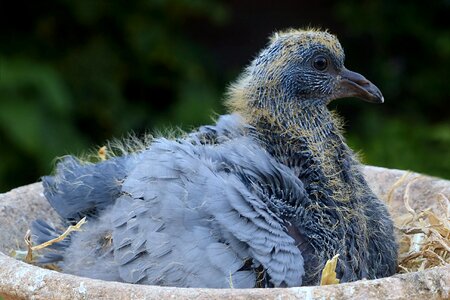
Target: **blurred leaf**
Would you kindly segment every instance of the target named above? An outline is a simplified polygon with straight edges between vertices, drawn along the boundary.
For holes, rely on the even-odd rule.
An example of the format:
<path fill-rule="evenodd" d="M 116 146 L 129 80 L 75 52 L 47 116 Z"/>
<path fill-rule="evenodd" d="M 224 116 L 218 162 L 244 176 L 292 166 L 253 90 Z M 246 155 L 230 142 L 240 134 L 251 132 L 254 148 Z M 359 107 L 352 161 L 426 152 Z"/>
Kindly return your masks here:
<path fill-rule="evenodd" d="M 71 105 L 68 91 L 63 87 L 63 83 L 60 77 L 49 66 L 41 65 L 27 59 L 17 58 L 8 58 L 0 56 L 1 67 L 0 84 L 0 89 L 2 98 L 7 98 L 6 93 L 17 93 L 14 95 L 10 95 L 8 100 L 14 102 L 13 96 L 22 98 L 23 101 L 32 101 L 33 97 L 37 96 L 48 108 L 56 111 L 62 113 L 69 110 Z"/>
<path fill-rule="evenodd" d="M 57 155 L 85 147 L 87 144 L 82 136 L 77 132 L 71 119 L 72 105 L 72 100 L 69 93 L 57 73 L 50 68 L 27 59 L 15 58 L 2 63 L 0 86 L 0 132 L 5 148 L 0 154 L 9 153 L 6 160 L 0 166 L 0 174 L 9 175 L 17 172 L 22 175 L 17 177 L 11 176 L 1 181 L 0 186 L 13 179 L 33 177 L 37 178 L 39 174 L 30 175 L 30 165 L 24 160 L 16 159 L 10 156 L 13 152 L 16 156 L 24 155 L 33 159 L 40 174 L 51 171 L 51 163 Z"/>
<path fill-rule="evenodd" d="M 0 155 L 3 159 L 0 165 L 0 191 L 37 180 L 40 176 L 49 173 L 55 157 L 71 153 L 78 154 L 97 144 L 103 144 L 106 139 L 123 136 L 128 131 L 150 131 L 157 126 L 185 124 L 186 128 L 210 121 L 209 116 L 219 105 L 218 85 L 209 53 L 197 42 L 188 37 L 190 33 L 186 25 L 193 21 L 215 26 L 223 25 L 228 16 L 226 8 L 220 1 L 153 0 L 121 1 L 88 1 L 49 0 L 39 4 L 29 3 L 25 5 L 14 2 L 9 3 L 11 16 L 6 22 L 8 26 L 0 27 L 0 133 L 3 146 L 0 150 Z"/>

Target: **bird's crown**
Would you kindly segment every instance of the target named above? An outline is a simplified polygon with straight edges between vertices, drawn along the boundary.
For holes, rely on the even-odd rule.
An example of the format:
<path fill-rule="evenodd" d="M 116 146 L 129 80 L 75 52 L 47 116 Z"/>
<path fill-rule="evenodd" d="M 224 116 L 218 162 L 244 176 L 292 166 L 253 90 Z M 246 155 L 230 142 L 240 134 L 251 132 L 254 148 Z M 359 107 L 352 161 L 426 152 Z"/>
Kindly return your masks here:
<path fill-rule="evenodd" d="M 315 48 L 322 48 L 327 50 L 334 56 L 343 60 L 344 56 L 343 50 L 336 36 L 326 31 L 314 28 L 300 29 L 293 29 L 291 28 L 286 30 L 275 32 L 270 38 L 270 42 L 268 47 L 279 44 L 282 49 L 302 48 L 306 50 L 311 50 Z"/>

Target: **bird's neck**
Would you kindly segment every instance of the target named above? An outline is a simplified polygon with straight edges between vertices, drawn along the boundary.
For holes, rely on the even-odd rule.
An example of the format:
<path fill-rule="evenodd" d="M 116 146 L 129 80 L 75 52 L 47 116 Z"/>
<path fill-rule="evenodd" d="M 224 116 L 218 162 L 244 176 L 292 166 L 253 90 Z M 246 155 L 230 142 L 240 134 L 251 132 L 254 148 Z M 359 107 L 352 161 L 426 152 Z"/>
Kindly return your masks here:
<path fill-rule="evenodd" d="M 309 105 L 300 105 L 286 104 L 285 107 L 278 105 L 276 114 L 270 114 L 262 109 L 253 111 L 250 118 L 247 114 L 248 122 L 256 128 L 256 134 L 258 139 L 266 149 L 270 153 L 282 163 L 286 165 L 295 171 L 299 175 L 300 170 L 305 168 L 305 163 L 314 164 L 323 172 L 326 177 L 331 177 L 341 169 L 342 156 L 349 154 L 349 150 L 344 141 L 341 131 L 341 123 L 338 116 L 334 113 L 329 111 L 327 107 L 323 104 L 313 104 L 309 103 Z"/>
<path fill-rule="evenodd" d="M 268 151 L 281 162 L 291 167 L 295 167 L 296 162 L 292 160 L 293 154 L 303 151 L 308 148 L 314 156 L 326 156 L 332 154 L 324 151 L 331 146 L 330 141 L 335 146 L 344 144 L 341 132 L 339 118 L 328 110 L 326 102 L 320 99 L 303 101 L 302 99 L 293 99 L 282 91 L 282 87 L 276 85 L 268 87 L 263 87 L 248 83 L 250 77 L 243 77 L 236 85 L 231 88 L 227 104 L 230 110 L 241 114 L 249 125 L 256 127 L 257 137 Z"/>
<path fill-rule="evenodd" d="M 324 103 L 318 100 L 317 102 L 310 101 L 306 104 L 290 101 L 281 102 L 277 101 L 272 103 L 277 103 L 276 107 L 250 106 L 242 106 L 237 111 L 245 117 L 246 121 L 256 129 L 254 134 L 266 150 L 280 162 L 291 168 L 294 172 L 305 184 L 305 188 L 313 194 L 316 189 L 323 190 L 328 189 L 332 195 L 331 199 L 335 199 L 345 205 L 352 197 L 349 191 L 355 184 L 353 174 L 358 174 L 358 165 L 351 151 L 345 143 L 341 130 L 341 123 L 338 116 L 334 112 L 330 112 Z"/>
<path fill-rule="evenodd" d="M 295 166 L 295 162 L 289 160 L 292 155 L 302 151 L 309 150 L 316 157 L 321 157 L 325 158 L 334 154 L 326 150 L 331 147 L 335 148 L 344 145 L 344 141 L 341 132 L 339 119 L 335 114 L 329 111 L 325 105 L 313 106 L 315 105 L 295 106 L 290 105 L 288 108 L 277 108 L 281 110 L 274 116 L 268 116 L 264 114 L 259 115 L 256 113 L 250 122 L 256 129 L 260 138 L 267 150 L 283 163 L 289 166 Z"/>

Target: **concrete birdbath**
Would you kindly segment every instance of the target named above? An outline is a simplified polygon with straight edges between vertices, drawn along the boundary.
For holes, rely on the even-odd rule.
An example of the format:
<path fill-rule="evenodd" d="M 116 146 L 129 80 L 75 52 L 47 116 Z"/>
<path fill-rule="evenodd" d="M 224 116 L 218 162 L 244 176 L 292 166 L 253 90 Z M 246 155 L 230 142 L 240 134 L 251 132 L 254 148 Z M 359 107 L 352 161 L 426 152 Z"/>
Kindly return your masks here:
<path fill-rule="evenodd" d="M 0 296 L 4 299 L 198 299 L 450 299 L 450 264 L 414 272 L 400 274 L 387 278 L 372 280 L 362 280 L 355 282 L 335 285 L 276 289 L 201 289 L 175 288 L 136 285 L 88 279 L 40 268 L 17 260 L 10 256 L 14 250 L 25 249 L 24 236 L 31 221 L 37 218 L 58 222 L 58 218 L 43 196 L 41 183 L 30 184 L 0 195 Z M 365 166 L 365 176 L 375 193 L 382 199 L 389 201 L 390 210 L 394 218 L 410 213 L 419 212 L 429 209 L 438 215 L 448 218 L 450 211 L 445 211 L 450 207 L 441 205 L 450 198 L 450 181 L 420 175 L 414 173 L 408 174 L 404 171 Z"/>

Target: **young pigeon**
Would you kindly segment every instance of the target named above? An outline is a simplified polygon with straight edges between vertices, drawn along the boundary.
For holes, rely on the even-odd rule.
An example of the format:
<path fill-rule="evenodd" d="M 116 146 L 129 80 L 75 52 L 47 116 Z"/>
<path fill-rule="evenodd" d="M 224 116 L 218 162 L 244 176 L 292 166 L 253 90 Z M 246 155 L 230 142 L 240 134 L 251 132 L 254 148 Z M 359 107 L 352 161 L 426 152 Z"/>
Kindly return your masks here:
<path fill-rule="evenodd" d="M 57 166 L 56 175 L 43 177 L 46 198 L 62 218 L 72 224 L 87 215 L 88 223 L 67 239 L 50 247 L 41 263 L 57 263 L 64 272 L 97 279 L 166 286 L 218 288 L 287 287 L 319 284 L 321 271 L 327 260 L 339 253 L 336 273 L 341 282 L 384 277 L 396 273 L 397 250 L 392 221 L 385 206 L 371 191 L 361 173 L 361 166 L 343 139 L 339 119 L 326 108 L 332 100 L 345 97 L 357 97 L 372 103 L 382 103 L 384 99 L 378 88 L 361 75 L 344 68 L 344 52 L 336 37 L 328 32 L 309 29 L 278 32 L 245 70 L 235 84 L 230 87 L 227 103 L 231 113 L 220 117 L 215 125 L 201 127 L 196 131 L 176 140 L 161 138 L 154 139 L 142 150 L 123 154 L 95 164 L 83 162 L 73 157 L 64 158 Z M 32 223 L 34 242 L 40 243 L 60 235 L 58 230 L 41 220 Z"/>

